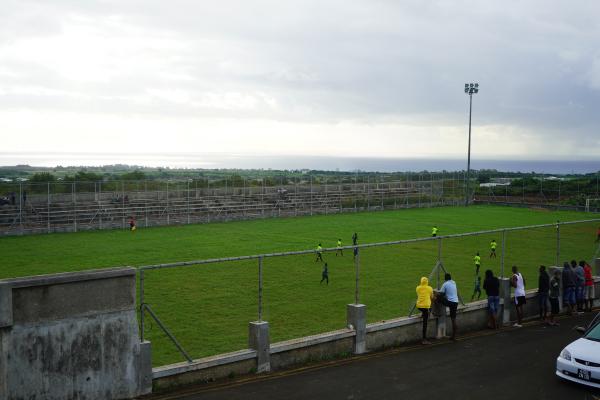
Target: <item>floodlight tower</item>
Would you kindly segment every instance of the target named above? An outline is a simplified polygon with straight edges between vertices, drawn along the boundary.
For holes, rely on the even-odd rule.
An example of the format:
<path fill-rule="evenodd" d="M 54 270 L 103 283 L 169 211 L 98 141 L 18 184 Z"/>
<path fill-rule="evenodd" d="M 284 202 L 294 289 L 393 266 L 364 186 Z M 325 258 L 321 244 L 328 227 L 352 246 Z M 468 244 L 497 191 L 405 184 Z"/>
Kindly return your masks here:
<path fill-rule="evenodd" d="M 465 185 L 465 189 L 466 193 L 465 198 L 465 206 L 469 206 L 470 190 L 470 165 L 471 143 L 471 122 L 472 102 L 472 98 L 473 94 L 477 94 L 479 90 L 479 83 L 465 83 L 465 89 L 464 87 L 465 94 L 469 94 L 469 123 L 468 146 L 468 156 L 467 173 Z"/>

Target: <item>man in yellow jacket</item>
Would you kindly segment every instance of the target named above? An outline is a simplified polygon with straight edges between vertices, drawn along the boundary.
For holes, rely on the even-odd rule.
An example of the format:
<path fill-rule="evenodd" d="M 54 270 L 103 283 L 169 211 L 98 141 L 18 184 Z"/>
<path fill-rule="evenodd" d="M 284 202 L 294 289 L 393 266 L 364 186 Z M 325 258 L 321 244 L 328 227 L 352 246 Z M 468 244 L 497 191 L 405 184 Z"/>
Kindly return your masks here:
<path fill-rule="evenodd" d="M 428 279 L 427 277 L 422 277 L 420 285 L 416 287 L 416 291 L 417 297 L 416 307 L 421 311 L 422 315 L 423 322 L 422 339 L 422 344 L 430 344 L 426 337 L 427 331 L 427 324 L 430 310 L 433 298 L 433 290 L 431 286 L 429 286 Z"/>

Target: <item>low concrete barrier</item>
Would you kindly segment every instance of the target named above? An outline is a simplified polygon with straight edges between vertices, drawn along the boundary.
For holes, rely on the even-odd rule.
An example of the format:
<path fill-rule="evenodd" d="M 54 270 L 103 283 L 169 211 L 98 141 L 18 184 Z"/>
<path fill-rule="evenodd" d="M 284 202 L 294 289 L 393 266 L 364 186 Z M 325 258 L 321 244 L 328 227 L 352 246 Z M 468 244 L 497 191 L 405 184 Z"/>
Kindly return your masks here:
<path fill-rule="evenodd" d="M 135 302 L 135 282 L 136 270 L 132 268 L 111 269 L 0 280 L 0 399 L 43 399 L 47 400 L 82 399 L 126 399 L 151 392 L 152 385 L 150 344 L 139 342 Z"/>
<path fill-rule="evenodd" d="M 269 348 L 270 358 L 268 369 L 263 365 L 262 369 L 273 371 L 318 360 L 328 359 L 384 349 L 390 347 L 420 343 L 422 331 L 422 321 L 420 315 L 398 318 L 366 324 L 366 305 L 347 305 L 348 321 L 349 327 L 336 331 L 270 344 Z M 153 368 L 154 388 L 161 389 L 192 383 L 206 382 L 231 376 L 258 372 L 257 357 L 257 350 L 241 350 L 243 351 L 196 360 L 192 363 L 182 363 Z M 482 300 L 459 307 L 457 314 L 458 335 L 485 329 L 488 321 L 487 300 Z M 506 291 L 511 289 L 505 280 L 498 320 L 508 327 L 517 318 L 513 299 Z M 539 313 L 537 289 L 526 291 L 526 304 L 524 308 L 524 320 L 538 319 Z M 440 332 L 451 332 L 451 319 L 443 316 L 430 318 L 428 337 L 438 337 Z M 595 277 L 596 293 L 600 293 L 600 277 Z M 250 335 L 260 334 L 251 329 Z M 256 343 L 257 339 L 250 338 L 250 343 Z M 264 335 L 259 341 L 265 342 Z M 261 356 L 263 362 L 267 357 Z"/>

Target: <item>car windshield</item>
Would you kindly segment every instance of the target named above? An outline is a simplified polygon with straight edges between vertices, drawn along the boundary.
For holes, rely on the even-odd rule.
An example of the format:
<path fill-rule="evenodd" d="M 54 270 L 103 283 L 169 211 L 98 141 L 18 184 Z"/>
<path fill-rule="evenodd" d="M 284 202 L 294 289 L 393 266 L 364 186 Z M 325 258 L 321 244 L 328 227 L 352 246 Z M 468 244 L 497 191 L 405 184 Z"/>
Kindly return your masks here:
<path fill-rule="evenodd" d="M 584 337 L 587 339 L 596 341 L 600 341 L 600 324 L 597 323 Z"/>

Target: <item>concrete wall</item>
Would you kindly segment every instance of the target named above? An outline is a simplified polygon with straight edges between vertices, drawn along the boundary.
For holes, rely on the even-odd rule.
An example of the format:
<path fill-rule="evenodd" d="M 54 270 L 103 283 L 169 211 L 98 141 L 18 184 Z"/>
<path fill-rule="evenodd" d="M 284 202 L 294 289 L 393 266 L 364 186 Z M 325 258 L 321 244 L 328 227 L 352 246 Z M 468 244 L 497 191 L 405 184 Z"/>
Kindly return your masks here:
<path fill-rule="evenodd" d="M 356 344 L 357 337 L 355 329 L 346 328 L 337 331 L 270 344 L 268 350 L 270 355 L 269 370 L 274 371 L 304 364 L 308 362 L 345 356 L 353 353 L 358 354 L 361 347 Z M 196 360 L 191 363 L 182 363 L 164 366 L 153 370 L 153 375 L 155 388 L 163 388 L 193 383 L 204 382 L 246 373 L 257 372 L 257 349 L 253 349 Z M 420 343 L 422 322 L 420 314 L 409 317 L 404 317 L 368 324 L 364 327 L 366 331 L 363 347 L 368 351 L 374 351 L 390 347 Z M 470 332 L 486 329 L 488 320 L 487 307 L 487 300 L 482 300 L 459 307 L 457 314 L 458 336 Z M 524 318 L 529 320 L 538 318 L 538 303 L 537 288 L 526 293 L 527 304 L 524 308 Z M 428 325 L 428 337 L 436 337 L 439 331 L 438 324 L 445 324 L 446 332 L 451 333 L 451 322 L 449 318 L 432 317 Z M 509 326 L 516 318 L 514 299 L 512 296 L 505 306 L 511 320 L 504 325 Z M 501 299 L 498 321 L 502 322 L 504 303 Z M 600 293 L 600 278 L 596 276 L 596 293 Z M 598 305 L 597 299 L 594 305 Z M 357 305 L 349 305 L 350 308 Z"/>
<path fill-rule="evenodd" d="M 46 399 L 125 399 L 149 392 L 151 388 L 149 343 L 140 344 L 139 340 L 135 301 L 135 268 L 120 268 L 77 273 L 70 273 L 4 280 L 0 280 L 0 399 Z"/>

